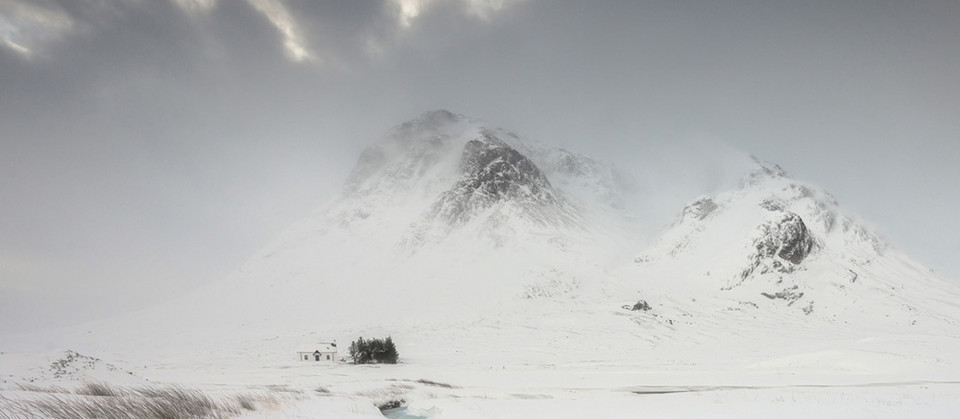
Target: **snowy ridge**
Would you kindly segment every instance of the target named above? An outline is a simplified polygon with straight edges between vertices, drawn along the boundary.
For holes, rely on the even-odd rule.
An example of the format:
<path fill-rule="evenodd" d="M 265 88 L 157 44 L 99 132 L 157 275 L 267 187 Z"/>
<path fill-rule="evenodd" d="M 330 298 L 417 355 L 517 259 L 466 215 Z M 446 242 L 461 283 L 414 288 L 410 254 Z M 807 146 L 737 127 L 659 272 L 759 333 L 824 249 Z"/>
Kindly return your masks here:
<path fill-rule="evenodd" d="M 744 176 L 740 188 L 711 197 L 700 197 L 682 210 L 677 220 L 661 237 L 658 243 L 636 259 L 642 270 L 655 272 L 670 271 L 672 276 L 683 276 L 689 284 L 696 284 L 702 295 L 714 295 L 754 307 L 791 307 L 799 312 L 843 323 L 876 323 L 869 313 L 900 324 L 912 325 L 919 321 L 930 321 L 956 309 L 923 303 L 924 294 L 933 292 L 955 293 L 954 288 L 902 254 L 893 250 L 878 234 L 851 215 L 844 213 L 835 199 L 819 188 L 794 180 L 779 167 L 757 161 L 757 168 Z"/>

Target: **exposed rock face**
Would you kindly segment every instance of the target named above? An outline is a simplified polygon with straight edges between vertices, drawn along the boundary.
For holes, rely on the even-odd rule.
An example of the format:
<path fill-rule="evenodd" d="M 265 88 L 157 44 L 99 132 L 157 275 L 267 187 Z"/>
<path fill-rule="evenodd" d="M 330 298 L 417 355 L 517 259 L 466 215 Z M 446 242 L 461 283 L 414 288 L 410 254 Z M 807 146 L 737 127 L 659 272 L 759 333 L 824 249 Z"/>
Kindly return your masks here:
<path fill-rule="evenodd" d="M 631 308 L 632 311 L 647 311 L 651 310 L 651 306 L 644 300 L 639 300 L 638 302 L 634 304 Z"/>
<path fill-rule="evenodd" d="M 495 201 L 510 197 L 525 195 L 552 198 L 549 182 L 531 161 L 514 149 L 490 134 L 486 133 L 483 139 L 472 140 L 466 144 L 461 163 L 464 175 L 457 187 L 465 188 L 475 196 L 483 196 Z"/>
<path fill-rule="evenodd" d="M 788 178 L 790 176 L 778 165 L 766 163 L 761 161 L 755 157 L 751 158 L 757 163 L 758 167 L 749 173 L 741 179 L 741 187 L 754 186 L 770 179 Z"/>
<path fill-rule="evenodd" d="M 773 272 L 782 273 L 791 273 L 816 249 L 816 242 L 800 216 L 794 213 L 774 208 L 766 208 L 781 215 L 776 218 L 760 225 L 759 230 L 760 234 L 754 241 L 756 252 L 750 256 L 751 262 L 740 276 L 741 280 L 745 279 L 758 270 L 760 274 Z"/>
<path fill-rule="evenodd" d="M 680 222 L 687 220 L 702 220 L 706 218 L 719 207 L 710 197 L 703 196 L 698 199 L 684 208 L 681 214 L 681 218 Z"/>
<path fill-rule="evenodd" d="M 603 215 L 622 201 L 620 184 L 612 167 L 574 153 L 531 145 L 509 131 L 485 126 L 482 122 L 445 111 L 433 111 L 393 128 L 386 136 L 363 152 L 344 188 L 342 204 L 335 209 L 343 227 L 351 228 L 364 220 L 372 219 L 368 226 L 380 222 L 394 227 L 400 224 L 386 218 L 402 218 L 406 227 L 399 241 L 401 247 L 411 249 L 442 240 L 454 233 L 475 234 L 496 245 L 511 241 L 517 231 L 529 233 L 534 225 L 548 234 L 558 233 L 557 227 L 585 227 L 583 208 L 598 208 Z"/>
<path fill-rule="evenodd" d="M 498 203 L 510 200 L 522 205 L 528 205 L 532 208 L 545 208 L 559 202 L 549 182 L 536 165 L 525 156 L 489 132 L 484 132 L 481 138 L 468 141 L 464 147 L 460 165 L 463 175 L 451 189 L 443 193 L 433 208 L 434 215 L 452 223 L 460 223 L 468 221 L 473 215 Z"/>
<path fill-rule="evenodd" d="M 799 286 L 795 285 L 794 286 L 786 288 L 782 290 L 775 293 L 770 293 L 762 292 L 761 295 L 769 299 L 779 299 L 787 301 L 789 306 L 794 304 L 795 302 L 803 297 L 804 293 L 798 290 Z M 809 309 L 812 311 L 812 304 Z"/>
<path fill-rule="evenodd" d="M 814 246 L 814 242 L 802 219 L 797 214 L 790 212 L 785 212 L 779 221 L 765 224 L 760 227 L 764 234 L 755 242 L 759 257 L 770 258 L 776 257 L 790 262 L 795 265 L 801 263 L 810 253 Z"/>

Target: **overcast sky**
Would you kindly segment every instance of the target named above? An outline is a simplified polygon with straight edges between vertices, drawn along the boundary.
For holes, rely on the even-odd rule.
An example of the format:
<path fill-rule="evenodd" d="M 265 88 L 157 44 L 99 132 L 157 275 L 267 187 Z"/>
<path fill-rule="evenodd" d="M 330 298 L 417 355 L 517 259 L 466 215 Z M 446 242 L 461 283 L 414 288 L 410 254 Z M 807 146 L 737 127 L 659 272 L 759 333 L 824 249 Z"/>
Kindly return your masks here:
<path fill-rule="evenodd" d="M 874 224 L 892 243 L 942 273 L 960 280 L 960 1 L 739 1 L 389 0 L 327 1 L 275 0 L 0 0 L 0 332 L 73 322 L 133 309 L 225 276 L 254 251 L 335 193 L 361 150 L 390 127 L 430 109 L 442 108 L 484 119 L 527 137 L 632 165 L 664 164 L 664 175 L 709 180 L 717 156 L 734 149 L 780 164 L 797 178 L 826 187 L 847 208 Z"/>

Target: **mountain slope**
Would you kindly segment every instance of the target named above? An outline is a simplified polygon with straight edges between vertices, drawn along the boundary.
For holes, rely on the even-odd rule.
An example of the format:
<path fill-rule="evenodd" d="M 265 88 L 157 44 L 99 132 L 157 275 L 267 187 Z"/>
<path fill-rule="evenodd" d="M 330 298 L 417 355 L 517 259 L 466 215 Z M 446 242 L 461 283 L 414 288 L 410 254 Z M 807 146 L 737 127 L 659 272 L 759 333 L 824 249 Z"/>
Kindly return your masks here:
<path fill-rule="evenodd" d="M 637 217 L 621 204 L 624 197 L 632 193 L 620 172 L 608 165 L 565 150 L 542 147 L 479 121 L 444 111 L 433 111 L 400 125 L 362 153 L 339 198 L 328 207 L 294 225 L 240 268 L 235 275 L 209 287 L 198 300 L 217 301 L 195 317 L 210 319 L 209 328 L 244 329 L 244 334 L 274 334 L 278 324 L 290 325 L 303 318 L 322 318 L 338 324 L 368 325 L 373 324 L 466 321 L 515 306 L 518 302 L 543 298 L 575 298 L 601 285 L 607 272 L 631 260 L 638 240 L 635 225 Z"/>
<path fill-rule="evenodd" d="M 637 259 L 643 270 L 654 272 L 670 272 L 669 276 L 682 276 L 686 284 L 700 292 L 731 300 L 738 309 L 745 307 L 762 312 L 769 309 L 799 313 L 843 324 L 850 323 L 864 326 L 915 325 L 919 322 L 931 322 L 948 328 L 955 324 L 956 302 L 937 300 L 936 295 L 954 295 L 955 288 L 887 244 L 877 233 L 853 216 L 844 212 L 833 197 L 819 188 L 794 180 L 777 166 L 757 162 L 757 168 L 744 176 L 740 188 L 711 197 L 700 197 L 685 208 L 675 223 L 663 234 L 658 243 Z"/>
<path fill-rule="evenodd" d="M 489 124 L 445 111 L 433 111 L 398 126 L 362 153 L 340 196 L 333 203 L 296 224 L 225 279 L 168 305 L 82 327 L 56 337 L 82 353 L 114 352 L 123 359 L 147 363 L 161 356 L 205 364 L 247 365 L 252 356 L 269 366 L 305 341 L 393 335 L 402 357 L 415 365 L 490 368 L 572 365 L 581 368 L 635 366 L 639 368 L 740 370 L 766 361 L 779 368 L 843 368 L 897 336 L 913 336 L 916 345 L 873 357 L 909 372 L 941 369 L 937 354 L 949 350 L 960 330 L 957 289 L 892 248 L 821 189 L 792 179 L 776 166 L 756 163 L 737 189 L 695 199 L 653 245 L 645 248 L 639 231 L 643 220 L 630 204 L 637 201 L 636 182 L 612 166 L 570 151 L 540 146 Z M 816 354 L 795 361 L 797 350 Z"/>

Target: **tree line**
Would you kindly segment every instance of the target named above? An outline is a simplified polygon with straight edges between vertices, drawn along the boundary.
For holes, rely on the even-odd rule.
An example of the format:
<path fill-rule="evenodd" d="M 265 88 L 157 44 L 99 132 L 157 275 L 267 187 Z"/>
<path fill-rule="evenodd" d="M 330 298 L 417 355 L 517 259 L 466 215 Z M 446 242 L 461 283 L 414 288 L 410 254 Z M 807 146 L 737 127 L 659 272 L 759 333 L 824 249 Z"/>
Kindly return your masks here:
<path fill-rule="evenodd" d="M 349 352 L 354 364 L 381 363 L 396 364 L 398 359 L 399 355 L 391 337 L 383 339 L 374 338 L 367 340 L 360 337 L 350 345 Z"/>

